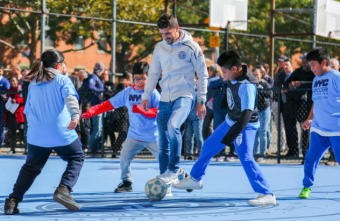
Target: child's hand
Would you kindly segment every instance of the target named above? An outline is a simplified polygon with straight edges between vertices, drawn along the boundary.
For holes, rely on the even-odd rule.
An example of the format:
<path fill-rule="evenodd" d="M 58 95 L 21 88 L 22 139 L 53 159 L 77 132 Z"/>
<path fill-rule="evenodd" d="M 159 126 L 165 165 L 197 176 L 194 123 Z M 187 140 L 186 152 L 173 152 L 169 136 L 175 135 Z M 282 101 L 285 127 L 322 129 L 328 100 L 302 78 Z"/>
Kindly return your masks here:
<path fill-rule="evenodd" d="M 308 120 L 307 118 L 306 122 L 305 120 L 302 126 L 303 130 L 308 130 L 310 128 L 312 121 L 313 120 Z"/>
<path fill-rule="evenodd" d="M 72 119 L 70 123 L 67 128 L 67 129 L 72 130 L 76 128 L 78 124 L 78 119 Z"/>

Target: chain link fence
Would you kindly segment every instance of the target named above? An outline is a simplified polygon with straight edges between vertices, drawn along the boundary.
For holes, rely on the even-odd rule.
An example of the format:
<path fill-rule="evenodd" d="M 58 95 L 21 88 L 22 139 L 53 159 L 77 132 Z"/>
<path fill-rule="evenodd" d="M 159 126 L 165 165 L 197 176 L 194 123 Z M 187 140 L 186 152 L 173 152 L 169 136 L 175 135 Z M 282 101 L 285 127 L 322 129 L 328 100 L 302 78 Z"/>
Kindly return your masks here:
<path fill-rule="evenodd" d="M 93 31 L 98 34 L 96 38 L 91 39 L 92 33 L 83 33 L 83 37 L 79 35 L 70 37 L 75 38 L 80 37 L 72 47 L 64 50 L 65 54 L 69 53 L 75 55 L 80 59 L 66 61 L 74 70 L 87 69 L 90 73 L 92 70 L 87 66 L 90 61 L 86 58 L 90 58 L 93 63 L 101 60 L 106 55 L 111 52 L 112 44 L 112 38 L 117 38 L 116 60 L 119 71 L 129 70 L 131 65 L 126 62 L 143 59 L 152 53 L 152 49 L 156 41 L 160 40 L 161 36 L 150 38 L 158 31 L 155 23 L 143 22 L 109 18 L 89 17 L 82 15 L 54 13 L 53 10 L 44 12 L 48 18 L 44 26 L 46 33 L 45 46 L 49 48 L 58 47 L 64 36 L 57 33 L 49 33 L 53 29 L 48 29 L 62 23 L 72 29 L 82 26 L 91 26 L 91 21 L 95 21 Z M 258 154 L 268 158 L 277 159 L 278 162 L 288 159 L 301 160 L 305 154 L 308 147 L 309 132 L 301 130 L 301 124 L 308 115 L 311 103 L 308 90 L 302 91 L 289 89 L 288 94 L 291 99 L 282 104 L 282 94 L 280 89 L 271 89 L 270 106 L 260 110 L 263 123 L 267 125 L 266 130 L 262 130 L 256 140 L 265 152 Z M 107 156 L 118 157 L 121 145 L 125 139 L 129 125 L 126 107 L 105 113 L 103 119 L 104 135 L 102 141 L 102 150 L 98 151 L 99 156 Z M 265 53 L 258 53 L 258 48 L 269 47 L 267 35 L 244 33 L 230 32 L 229 48 L 237 51 L 245 61 L 254 64 L 267 63 L 269 55 Z M 9 4 L 0 6 L 0 12 L 10 14 L 19 13 L 37 15 L 27 22 L 38 24 L 42 13 L 40 9 L 33 5 L 28 4 L 30 9 L 17 8 Z M 141 30 L 148 35 L 149 42 L 135 50 L 140 54 L 132 55 L 130 48 L 131 44 L 136 42 L 125 42 L 119 39 L 131 39 L 137 30 Z M 78 130 L 84 149 L 88 150 L 88 141 L 91 130 L 91 119 L 81 120 Z M 182 27 L 194 36 L 206 37 L 215 32 L 221 33 L 221 42 L 225 42 L 223 30 L 217 31 L 205 29 Z M 207 60 L 215 60 L 214 49 L 206 48 L 207 42 L 198 37 L 197 40 L 202 47 Z M 280 46 L 286 41 L 303 42 L 303 48 L 309 48 L 312 42 L 311 40 L 286 38 L 276 38 Z M 113 25 L 113 21 L 117 23 L 117 32 L 115 37 L 109 32 L 103 29 Z M 265 94 L 259 93 L 258 101 L 260 106 L 269 101 Z M 325 42 L 316 43 L 330 47 L 339 46 L 339 43 Z M 16 139 L 16 146 L 24 146 L 24 139 Z M 21 47 L 29 46 L 29 41 L 24 39 L 21 43 Z M 3 61 L 9 64 L 12 57 L 2 57 Z M 122 36 L 121 30 L 129 30 L 130 35 Z M 84 102 L 81 106 L 84 112 L 89 106 Z M 27 25 L 35 28 L 32 33 L 39 33 L 39 27 Z M 7 146 L 12 138 L 8 138 L 4 141 Z M 330 160 L 334 160 L 331 153 L 326 155 Z M 143 151 L 142 155 L 149 156 L 147 151 Z M 29 56 L 25 50 L 22 56 Z M 95 50 L 89 50 L 96 45 Z M 114 90 L 114 95 L 119 90 Z M 37 42 L 39 37 L 35 35 Z M 295 47 L 301 47 L 300 43 Z M 80 34 L 83 30 L 78 30 Z"/>
<path fill-rule="evenodd" d="M 283 89 L 275 88 L 265 89 L 259 88 L 257 98 L 257 105 L 259 112 L 259 119 L 260 125 L 254 146 L 254 155 L 256 159 L 260 157 L 266 159 L 274 160 L 273 162 L 303 162 L 304 157 L 308 149 L 309 141 L 309 130 L 302 130 L 302 124 L 307 118 L 312 106 L 311 95 L 311 89 Z M 77 131 L 82 142 L 84 149 L 88 156 L 93 157 L 111 157 L 115 158 L 119 157 L 120 152 L 122 145 L 126 138 L 129 125 L 129 119 L 127 107 L 122 107 L 107 112 L 103 114 L 103 125 L 102 148 L 96 152 L 92 152 L 88 142 L 90 138 L 91 130 L 91 119 L 81 119 Z M 4 146 L 9 147 L 13 150 L 17 148 L 21 148 L 19 152 L 22 151 L 26 152 L 25 146 L 26 142 L 24 132 L 27 124 L 18 124 L 14 127 L 12 126 L 15 122 L 9 118 L 14 114 L 9 114 L 7 110 L 5 113 L 5 125 L 7 129 L 5 132 Z M 190 157 L 183 148 L 183 156 L 188 159 L 196 159 L 199 155 L 201 144 L 198 145 L 198 141 L 194 139 L 193 144 L 194 155 Z M 334 156 L 331 150 L 328 151 L 323 159 L 324 163 L 335 162 Z M 228 147 L 225 152 L 217 156 L 226 156 L 231 155 L 237 157 L 237 153 L 232 148 Z M 143 158 L 153 157 L 146 149 L 137 156 Z M 89 107 L 88 103 L 80 101 L 83 113 Z M 121 89 L 110 90 L 112 97 L 121 90 Z M 184 124 L 182 130 L 184 135 L 188 126 Z M 187 141 L 183 137 L 183 144 Z M 14 128 L 17 132 L 12 132 Z M 8 94 L 14 94 L 13 92 Z"/>

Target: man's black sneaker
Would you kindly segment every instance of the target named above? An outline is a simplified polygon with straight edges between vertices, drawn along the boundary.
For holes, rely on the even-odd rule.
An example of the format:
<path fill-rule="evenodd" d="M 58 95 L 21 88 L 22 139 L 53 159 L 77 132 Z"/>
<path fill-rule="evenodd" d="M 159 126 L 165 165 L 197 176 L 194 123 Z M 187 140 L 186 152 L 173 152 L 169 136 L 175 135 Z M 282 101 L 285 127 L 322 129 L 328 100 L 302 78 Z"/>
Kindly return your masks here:
<path fill-rule="evenodd" d="M 131 192 L 132 192 L 132 183 L 129 181 L 123 181 L 123 182 L 118 185 L 118 187 L 113 191 L 116 193 Z"/>
<path fill-rule="evenodd" d="M 80 206 L 76 203 L 72 197 L 71 197 L 69 188 L 67 186 L 61 185 L 60 184 L 54 193 L 53 199 L 67 208 L 73 211 L 78 211 L 80 208 Z"/>
<path fill-rule="evenodd" d="M 8 198 L 5 200 L 4 213 L 7 215 L 12 215 L 17 214 L 19 213 L 19 209 L 17 208 L 18 204 L 18 201 L 16 199 L 12 198 Z"/>

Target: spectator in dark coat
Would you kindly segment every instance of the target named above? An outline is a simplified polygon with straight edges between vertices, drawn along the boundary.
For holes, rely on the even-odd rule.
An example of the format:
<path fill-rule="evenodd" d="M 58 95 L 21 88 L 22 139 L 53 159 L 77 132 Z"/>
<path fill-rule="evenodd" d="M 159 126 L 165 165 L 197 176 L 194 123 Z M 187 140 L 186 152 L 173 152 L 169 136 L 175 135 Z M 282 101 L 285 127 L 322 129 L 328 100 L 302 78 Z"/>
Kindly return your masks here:
<path fill-rule="evenodd" d="M 18 137 L 23 138 L 24 134 L 24 121 L 25 121 L 23 112 L 24 110 L 24 99 L 22 95 L 22 85 L 17 83 L 18 82 L 17 78 L 13 76 L 9 79 L 10 83 L 10 89 L 9 89 L 7 94 L 7 98 L 11 100 L 10 102 L 15 103 L 19 105 L 13 114 L 11 111 L 6 110 L 5 115 L 5 120 L 8 131 L 8 139 L 12 154 L 16 152 L 15 149 L 17 139 L 17 134 L 16 132 L 18 128 L 19 130 L 19 135 Z"/>
<path fill-rule="evenodd" d="M 289 88 L 288 85 L 289 84 L 288 80 L 291 75 L 293 71 L 292 64 L 291 66 L 291 62 L 288 58 L 284 61 L 283 68 L 283 72 L 278 73 L 274 82 L 274 87 L 279 88 L 281 95 L 277 98 L 280 103 L 280 112 L 282 113 L 286 135 L 286 139 L 288 147 L 288 152 L 286 156 L 291 157 L 298 157 L 299 152 L 298 147 L 298 135 L 296 126 L 297 120 L 296 112 L 292 108 L 293 99 L 296 93 L 286 90 Z"/>
<path fill-rule="evenodd" d="M 210 87 L 210 85 L 214 82 L 219 81 L 221 78 L 221 71 L 220 67 L 216 64 L 212 64 L 212 65 L 208 67 L 208 74 L 209 74 L 207 90 L 207 104 L 206 102 L 207 109 L 207 113 L 204 119 L 203 124 L 203 136 L 204 140 L 208 138 L 213 131 L 213 123 L 214 115 L 213 106 L 213 102 L 216 91 L 214 88 Z"/>
<path fill-rule="evenodd" d="M 2 119 L 3 119 L 5 108 L 5 102 L 4 97 L 10 87 L 10 83 L 9 83 L 8 79 L 3 76 L 4 74 L 4 65 L 3 67 L 0 63 L 0 147 L 3 143 L 4 139 L 4 124 Z"/>
<path fill-rule="evenodd" d="M 313 103 L 312 98 L 312 83 L 315 76 L 313 72 L 311 71 L 306 58 L 306 53 L 299 58 L 303 61 L 301 67 L 296 69 L 291 75 L 287 81 L 290 89 L 295 89 L 297 90 L 292 92 L 291 96 L 289 96 L 290 102 L 291 112 L 296 113 L 296 117 L 298 122 L 302 123 L 306 120 L 311 109 Z M 305 156 L 308 149 L 309 143 L 309 130 L 302 130 L 301 133 L 302 154 Z"/>
<path fill-rule="evenodd" d="M 263 77 L 263 73 L 262 75 L 261 70 L 259 67 L 254 70 L 254 74 L 257 78 L 259 82 L 257 99 L 259 112 L 259 118 L 260 126 L 255 138 L 254 149 L 254 154 L 258 160 L 262 159 L 266 154 L 267 149 L 269 140 L 267 135 L 269 130 L 270 130 L 270 125 L 271 111 L 270 106 L 273 93 L 270 89 L 270 85 Z"/>
<path fill-rule="evenodd" d="M 103 100 L 103 96 L 104 86 L 102 81 L 100 77 L 104 72 L 105 71 L 105 67 L 103 63 L 101 62 L 97 62 L 94 68 L 93 74 L 89 76 L 88 84 L 88 88 L 91 95 L 90 96 L 90 106 L 94 106 L 101 103 Z M 103 143 L 103 121 L 102 114 L 97 115 L 92 118 L 91 119 L 92 126 L 92 130 L 89 142 L 89 147 L 92 153 L 96 153 L 102 147 Z"/>

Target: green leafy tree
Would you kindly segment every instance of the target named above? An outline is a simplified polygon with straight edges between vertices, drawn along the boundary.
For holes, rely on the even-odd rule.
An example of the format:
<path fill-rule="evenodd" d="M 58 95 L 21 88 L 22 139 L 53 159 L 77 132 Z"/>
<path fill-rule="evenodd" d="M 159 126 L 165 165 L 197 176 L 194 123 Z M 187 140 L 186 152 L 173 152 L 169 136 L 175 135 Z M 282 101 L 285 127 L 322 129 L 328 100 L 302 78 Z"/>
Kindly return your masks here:
<path fill-rule="evenodd" d="M 135 61 L 146 57 L 152 52 L 157 39 L 157 29 L 152 26 L 139 25 L 117 22 L 116 42 L 117 46 L 116 56 L 117 70 L 119 72 L 126 70 L 127 66 Z M 63 40 L 70 44 L 75 42 L 78 36 L 82 36 L 86 39 L 91 39 L 93 43 L 96 43 L 101 50 L 107 53 L 111 53 L 111 39 L 112 33 L 110 21 L 86 20 L 77 18 L 70 22 L 57 26 L 57 31 L 54 37 L 57 40 Z M 142 21 L 148 23 L 155 23 L 157 19 L 164 9 L 163 2 L 155 0 L 117 0 L 117 20 L 132 21 Z M 55 2 L 52 7 L 54 11 L 70 14 L 84 15 L 112 19 L 112 0 L 97 1 L 93 0 L 86 1 L 82 0 L 70 5 L 70 1 L 63 1 L 62 4 Z M 57 19 L 53 19 L 55 23 L 60 23 Z M 137 48 L 137 51 L 132 50 Z"/>
<path fill-rule="evenodd" d="M 1 10 L 0 16 L 2 20 L 8 15 L 9 21 L 0 24 L 0 49 L 11 48 L 13 53 L 5 58 L 1 49 L 0 55 L 3 63 L 7 63 L 18 53 L 24 53 L 32 63 L 37 56 L 36 52 L 40 36 L 40 13 L 27 13 L 15 11 Z M 47 19 L 47 37 L 56 43 L 63 41 L 69 44 L 74 44 L 82 35 L 83 39 L 91 39 L 90 43 L 83 48 L 65 50 L 64 54 L 70 51 L 81 50 L 96 45 L 104 52 L 111 53 L 111 22 L 80 18 L 49 15 Z M 162 39 L 156 26 L 117 22 L 117 31 L 116 35 L 117 51 L 116 58 L 118 72 L 124 71 L 132 63 L 151 54 L 156 42 Z M 46 0 L 48 10 L 53 13 L 80 15 L 105 18 L 109 20 L 112 18 L 112 0 Z M 117 0 L 117 20 L 149 22 L 154 24 L 164 11 L 164 1 L 152 0 Z M 244 61 L 250 64 L 269 63 L 269 38 L 251 37 L 231 34 L 229 40 L 229 47 L 238 51 L 241 55 Z M 248 0 L 248 29 L 246 33 L 269 35 L 270 31 L 270 0 Z M 206 28 L 197 24 L 203 24 L 208 15 L 209 0 L 180 0 L 180 4 L 188 6 L 184 7 L 178 4 L 176 12 L 180 24 L 196 24 L 195 27 Z M 275 18 L 275 33 L 312 33 L 312 15 L 304 14 L 291 14 L 287 15 L 277 14 Z M 290 55 L 299 50 L 303 52 L 311 49 L 311 43 L 275 39 L 275 57 L 281 53 L 278 49 L 285 47 L 285 54 Z M 40 10 L 41 4 L 40 0 L 23 1 L 19 0 L 0 1 L 0 6 L 25 9 Z M 276 8 L 313 8 L 313 0 L 276 0 Z M 190 31 L 195 36 L 205 39 L 204 44 L 208 47 L 210 32 Z M 340 47 L 325 46 L 332 56 L 339 54 Z M 318 41 L 339 42 L 331 39 L 318 37 Z M 169 13 L 172 13 L 172 4 L 169 0 Z M 312 37 L 294 37 L 304 40 Z M 201 11 L 199 12 L 187 8 L 192 7 Z M 224 35 L 221 35 L 221 42 L 225 42 Z"/>
<path fill-rule="evenodd" d="M 49 15 L 47 18 L 48 27 L 46 36 L 57 44 L 62 40 L 69 44 L 74 44 L 80 35 L 85 39 L 92 39 L 91 43 L 80 49 L 71 49 L 63 52 L 85 49 L 98 43 L 99 48 L 107 53 L 111 53 L 111 21 L 105 21 Z M 40 36 L 40 14 L 36 13 L 28 13 L 7 10 L 9 11 L 1 11 L 1 16 L 9 15 L 9 21 L 1 24 L 0 43 L 6 48 L 12 48 L 13 52 L 11 57 L 3 58 L 7 64 L 18 53 L 27 52 L 31 64 L 37 57 L 36 51 Z M 150 26 L 136 25 L 125 23 L 117 23 L 117 61 L 118 71 L 122 71 L 130 63 L 147 56 L 152 52 L 156 40 L 160 40 L 156 36 L 158 30 L 154 27 Z M 46 0 L 47 8 L 49 12 L 54 13 L 89 16 L 112 19 L 112 0 L 99 1 L 91 0 Z M 155 23 L 155 22 L 164 9 L 163 2 L 155 0 L 117 0 L 117 19 L 123 20 L 148 22 Z M 0 2 L 0 5 L 13 8 L 30 9 L 39 11 L 41 7 L 40 0 L 29 1 L 12 0 Z M 137 46 L 138 50 L 133 57 L 131 55 L 133 46 Z M 107 50 L 106 44 L 110 45 Z"/>
<path fill-rule="evenodd" d="M 230 39 L 231 47 L 240 52 L 245 62 L 250 64 L 269 63 L 269 38 L 245 37 L 234 35 Z M 251 33 L 269 35 L 270 33 L 270 1 L 260 0 L 262 1 L 254 0 L 248 0 L 248 20 L 249 20 L 247 33 Z M 312 33 L 313 15 L 311 14 L 303 14 L 295 13 L 285 14 L 277 13 L 275 16 L 275 33 Z M 275 57 L 282 53 L 279 48 L 285 48 L 284 54 L 289 56 L 297 52 L 303 52 L 311 50 L 313 44 L 306 42 L 285 40 L 281 38 L 276 38 L 275 43 Z M 289 1 L 283 0 L 276 0 L 276 8 L 296 8 L 298 9 L 313 8 L 313 0 L 293 0 Z M 320 45 L 326 47 L 331 55 L 332 56 L 339 54 L 339 47 Z M 317 41 L 340 42 L 338 41 L 317 36 Z M 305 40 L 312 40 L 312 36 L 298 37 L 295 36 L 290 38 Z"/>
<path fill-rule="evenodd" d="M 0 46 L 3 50 L 2 49 L 0 53 L 1 59 L 4 64 L 8 64 L 18 53 L 24 53 L 29 59 L 32 63 L 36 57 L 36 52 L 37 42 L 39 41 L 40 19 L 40 15 L 35 13 L 25 13 L 17 11 L 2 10 L 0 15 L 2 20 L 7 22 L 0 22 Z M 13 0 L 9 1 L 1 1 L 0 6 L 7 7 L 22 9 L 30 9 L 34 10 L 40 8 L 40 1 L 37 0 L 33 1 L 28 1 Z M 10 49 L 11 53 L 5 56 L 4 55 L 5 49 Z"/>
<path fill-rule="evenodd" d="M 269 63 L 270 47 L 269 42 L 269 38 L 256 37 L 252 37 L 235 34 L 229 34 L 229 49 L 233 49 L 239 52 L 242 57 L 243 61 L 249 64 Z M 248 30 L 242 33 L 249 33 L 269 36 L 270 32 L 270 1 L 266 0 L 248 0 Z M 275 33 L 312 33 L 313 15 L 309 14 L 290 13 L 288 14 L 277 13 L 275 16 Z M 307 42 L 303 42 L 303 40 L 312 40 L 311 36 L 303 37 L 293 36 L 289 38 L 301 39 L 301 41 L 292 41 L 281 38 L 276 38 L 275 43 L 275 57 L 283 53 L 289 56 L 297 52 L 303 52 L 308 51 L 312 48 L 312 44 Z M 177 13 L 179 22 L 185 24 L 203 24 L 207 14 L 196 12 L 184 7 L 177 6 Z M 313 9 L 313 0 L 276 0 L 276 8 L 296 8 L 298 9 L 307 8 Z M 179 3 L 207 12 L 209 11 L 209 1 L 189 0 L 183 0 Z M 205 46 L 208 46 L 210 33 L 197 31 L 192 34 L 205 39 Z M 326 45 L 319 45 L 327 48 L 332 57 L 339 54 L 340 48 Z M 224 51 L 225 45 L 225 35 L 220 33 L 221 41 L 221 51 Z M 318 36 L 317 41 L 334 42 L 340 43 L 334 40 Z M 237 30 L 231 30 L 231 32 L 241 32 Z M 283 52 L 279 49 L 285 48 Z"/>

